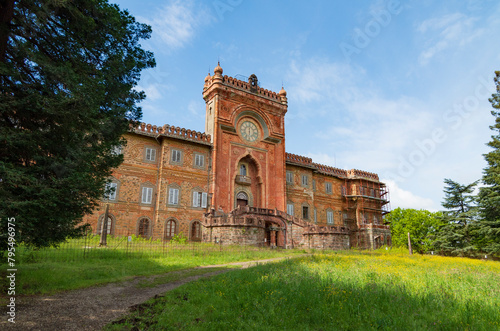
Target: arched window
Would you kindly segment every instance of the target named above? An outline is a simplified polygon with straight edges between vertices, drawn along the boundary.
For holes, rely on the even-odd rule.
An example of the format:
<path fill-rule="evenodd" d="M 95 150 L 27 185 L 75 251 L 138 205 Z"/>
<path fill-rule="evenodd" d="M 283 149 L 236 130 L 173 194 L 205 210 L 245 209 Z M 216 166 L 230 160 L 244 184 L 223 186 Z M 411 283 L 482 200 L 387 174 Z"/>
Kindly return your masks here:
<path fill-rule="evenodd" d="M 175 220 L 171 219 L 165 223 L 165 234 L 164 236 L 166 240 L 170 240 L 176 233 L 177 225 Z"/>
<path fill-rule="evenodd" d="M 334 224 L 334 212 L 331 208 L 327 209 L 326 213 L 327 217 L 327 224 L 332 225 Z"/>
<path fill-rule="evenodd" d="M 240 175 L 245 176 L 247 176 L 247 168 L 245 164 L 241 164 L 240 167 Z"/>
<path fill-rule="evenodd" d="M 244 207 L 248 205 L 248 195 L 244 192 L 239 192 L 236 197 L 237 201 L 237 207 L 239 206 Z"/>
<path fill-rule="evenodd" d="M 201 223 L 198 221 L 194 221 L 191 225 L 191 238 L 189 238 L 193 241 L 201 241 Z"/>
<path fill-rule="evenodd" d="M 139 221 L 138 228 L 138 236 L 145 238 L 148 238 L 149 236 L 150 223 L 149 219 L 145 218 L 141 218 Z"/>
<path fill-rule="evenodd" d="M 113 234 L 114 229 L 113 218 L 110 216 L 108 216 L 107 229 L 107 234 L 111 235 L 112 234 Z M 97 234 L 101 234 L 102 229 L 103 225 L 104 215 L 101 215 L 98 220 L 98 222 L 96 232 Z"/>

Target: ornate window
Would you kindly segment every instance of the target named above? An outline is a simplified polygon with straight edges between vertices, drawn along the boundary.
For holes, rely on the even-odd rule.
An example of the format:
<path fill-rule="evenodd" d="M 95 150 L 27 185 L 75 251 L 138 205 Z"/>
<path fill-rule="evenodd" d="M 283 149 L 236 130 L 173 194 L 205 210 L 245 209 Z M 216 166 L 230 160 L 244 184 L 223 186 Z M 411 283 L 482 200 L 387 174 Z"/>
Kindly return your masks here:
<path fill-rule="evenodd" d="M 114 228 L 114 226 L 113 217 L 108 214 L 107 231 L 106 231 L 108 235 L 109 235 L 113 234 Z M 96 234 L 101 234 L 103 225 L 104 215 L 104 214 L 99 217 L 96 230 Z"/>
<path fill-rule="evenodd" d="M 247 176 L 247 168 L 245 164 L 241 164 L 240 167 L 240 175 L 243 176 Z"/>
<path fill-rule="evenodd" d="M 140 220 L 139 218 L 138 224 L 137 235 L 144 238 L 149 238 L 150 228 L 150 220 L 146 218 L 141 218 Z"/>
<path fill-rule="evenodd" d="M 334 224 L 334 214 L 333 210 L 329 209 L 328 208 L 326 213 L 327 215 L 327 224 Z"/>
<path fill-rule="evenodd" d="M 164 238 L 167 240 L 169 240 L 176 234 L 177 230 L 177 222 L 173 219 L 169 219 L 171 220 L 167 220 L 165 224 L 165 229 Z"/>
<path fill-rule="evenodd" d="M 191 225 L 191 238 L 189 238 L 193 241 L 201 241 L 201 223 L 198 221 L 194 221 Z"/>

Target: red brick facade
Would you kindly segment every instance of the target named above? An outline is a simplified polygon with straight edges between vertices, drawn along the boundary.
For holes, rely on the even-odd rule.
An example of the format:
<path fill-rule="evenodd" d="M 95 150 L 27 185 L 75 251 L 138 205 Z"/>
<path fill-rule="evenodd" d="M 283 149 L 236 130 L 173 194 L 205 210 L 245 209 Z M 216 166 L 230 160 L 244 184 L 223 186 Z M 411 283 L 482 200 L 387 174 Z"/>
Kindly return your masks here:
<path fill-rule="evenodd" d="M 315 248 L 347 249 L 351 247 L 374 248 L 390 243 L 390 229 L 381 221 L 388 208 L 388 193 L 376 174 L 355 170 L 347 171 L 314 163 L 309 158 L 285 153 L 284 117 L 287 111 L 287 97 L 283 88 L 278 94 L 261 88 L 254 74 L 246 82 L 222 75 L 222 67 L 216 66 L 213 76 L 205 77 L 203 96 L 206 103 L 206 134 L 167 125 L 160 127 L 142 124 L 126 134 L 127 145 L 123 151 L 124 163 L 115 171 L 112 179 L 116 192 L 103 202 L 93 215 L 89 215 L 86 219 L 98 233 L 103 217 L 105 204 L 109 204 L 110 234 L 134 234 L 157 239 L 169 239 L 180 232 L 191 240 L 256 245 L 275 245 L 285 247 L 305 246 Z"/>

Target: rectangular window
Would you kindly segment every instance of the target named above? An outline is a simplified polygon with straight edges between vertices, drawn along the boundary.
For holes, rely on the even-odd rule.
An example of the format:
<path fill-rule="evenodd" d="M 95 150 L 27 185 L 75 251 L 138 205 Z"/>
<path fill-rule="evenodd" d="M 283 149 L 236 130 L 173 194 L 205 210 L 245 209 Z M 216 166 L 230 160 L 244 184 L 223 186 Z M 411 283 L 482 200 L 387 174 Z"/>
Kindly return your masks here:
<path fill-rule="evenodd" d="M 151 204 L 152 200 L 152 198 L 153 188 L 149 187 L 143 187 L 142 190 L 142 203 L 147 204 Z"/>
<path fill-rule="evenodd" d="M 207 206 L 207 193 L 203 192 L 193 192 L 193 198 L 192 205 L 193 207 L 197 207 L 206 208 Z"/>
<path fill-rule="evenodd" d="M 346 196 L 347 195 L 346 192 L 346 186 L 342 186 L 341 189 L 342 196 Z"/>
<path fill-rule="evenodd" d="M 171 155 L 171 161 L 175 163 L 180 163 L 181 161 L 181 151 L 173 149 Z"/>
<path fill-rule="evenodd" d="M 150 148 L 146 148 L 146 152 L 145 159 L 148 161 L 155 161 L 156 157 L 156 149 Z"/>
<path fill-rule="evenodd" d="M 292 204 L 287 204 L 287 214 L 288 214 L 292 216 L 294 215 L 294 205 Z"/>
<path fill-rule="evenodd" d="M 314 223 L 317 223 L 317 208 L 314 208 Z"/>
<path fill-rule="evenodd" d="M 325 183 L 325 189 L 326 193 L 332 193 L 332 184 L 330 183 Z"/>
<path fill-rule="evenodd" d="M 177 188 L 169 188 L 168 203 L 170 205 L 178 205 L 179 199 L 179 189 Z"/>
<path fill-rule="evenodd" d="M 308 176 L 306 175 L 302 175 L 302 186 L 303 186 L 307 187 L 308 185 Z"/>
<path fill-rule="evenodd" d="M 199 154 L 195 154 L 195 167 L 203 168 L 204 166 L 204 155 Z M 177 162 L 179 162 L 178 160 Z"/>
<path fill-rule="evenodd" d="M 302 218 L 307 220 L 308 218 L 309 220 L 309 210 L 308 206 L 303 206 L 302 211 Z"/>
<path fill-rule="evenodd" d="M 312 186 L 314 191 L 316 190 L 316 180 L 313 180 L 312 182 Z"/>
<path fill-rule="evenodd" d="M 290 184 L 294 183 L 293 182 L 293 173 L 289 171 L 287 171 L 286 174 L 286 182 Z"/>
<path fill-rule="evenodd" d="M 116 199 L 117 187 L 117 183 L 107 183 L 105 187 L 105 192 L 104 199 L 110 200 L 114 200 Z"/>
<path fill-rule="evenodd" d="M 347 226 L 348 224 L 348 216 L 347 212 L 344 212 L 343 215 L 344 226 Z"/>
<path fill-rule="evenodd" d="M 333 211 L 329 211 L 331 210 L 327 211 L 327 223 L 330 224 L 334 224 L 334 215 Z"/>

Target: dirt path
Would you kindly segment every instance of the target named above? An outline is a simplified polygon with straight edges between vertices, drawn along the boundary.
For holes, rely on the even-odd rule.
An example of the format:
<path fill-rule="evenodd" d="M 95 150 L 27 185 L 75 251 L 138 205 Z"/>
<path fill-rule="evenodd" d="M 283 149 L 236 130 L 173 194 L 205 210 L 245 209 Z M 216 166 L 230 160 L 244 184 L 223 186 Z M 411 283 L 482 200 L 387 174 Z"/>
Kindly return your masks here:
<path fill-rule="evenodd" d="M 2 316 L 0 323 L 0 330 L 99 330 L 105 325 L 127 313 L 130 307 L 141 303 L 149 299 L 174 289 L 186 283 L 230 271 L 235 269 L 222 269 L 196 276 L 182 277 L 183 271 L 171 272 L 180 274 L 181 280 L 161 284 L 154 287 L 138 287 L 139 282 L 150 281 L 162 276 L 142 277 L 137 277 L 129 281 L 65 292 L 50 296 L 33 296 L 16 298 L 16 324 L 7 321 L 6 306 L 2 307 Z M 228 264 L 198 267 L 200 269 L 222 267 L 232 265 L 240 265 L 243 269 L 257 264 L 280 260 L 285 258 L 276 258 L 274 259 L 232 263 Z"/>

